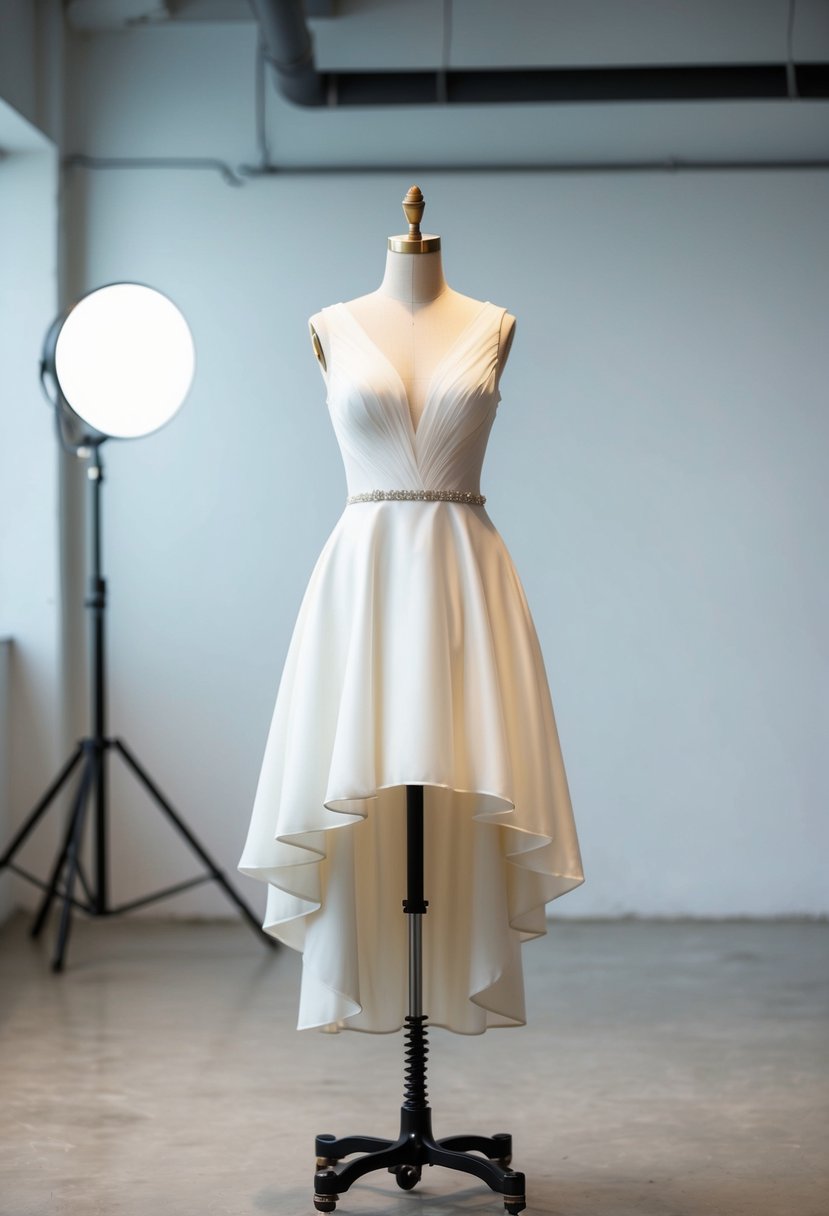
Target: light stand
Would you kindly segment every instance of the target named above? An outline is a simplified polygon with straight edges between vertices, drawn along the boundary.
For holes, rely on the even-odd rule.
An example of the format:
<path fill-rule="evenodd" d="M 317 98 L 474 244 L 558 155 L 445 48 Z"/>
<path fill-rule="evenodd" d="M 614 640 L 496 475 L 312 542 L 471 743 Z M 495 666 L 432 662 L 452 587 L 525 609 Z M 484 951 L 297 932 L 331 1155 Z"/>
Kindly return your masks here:
<path fill-rule="evenodd" d="M 100 449 L 107 435 L 88 428 L 82 443 L 72 448 L 67 444 L 60 410 L 65 401 L 54 401 L 58 430 L 63 447 L 89 459 L 87 472 L 90 490 L 91 541 L 91 571 L 88 597 L 84 604 L 91 614 L 90 683 L 92 698 L 92 733 L 78 742 L 77 747 L 23 824 L 0 859 L 0 870 L 7 868 L 45 891 L 31 931 L 34 938 L 40 934 L 55 898 L 63 901 L 52 970 L 62 972 L 74 908 L 93 916 L 114 916 L 180 893 L 206 881 L 216 881 L 258 935 L 274 948 L 278 943 L 262 930 L 261 924 L 122 739 L 110 737 L 107 732 L 105 646 L 106 585 L 101 566 L 101 490 L 104 478 Z M 119 905 L 110 903 L 108 844 L 108 758 L 114 749 L 206 868 L 207 873 Z M 13 859 L 79 766 L 79 775 L 59 852 L 46 882 L 16 864 Z M 93 851 L 95 867 L 94 882 L 87 876 L 80 857 L 89 804 L 94 804 Z M 45 345 L 54 352 L 53 327 Z M 80 883 L 85 898 L 75 897 L 76 882 Z M 42 378 L 49 368 L 41 367 Z"/>

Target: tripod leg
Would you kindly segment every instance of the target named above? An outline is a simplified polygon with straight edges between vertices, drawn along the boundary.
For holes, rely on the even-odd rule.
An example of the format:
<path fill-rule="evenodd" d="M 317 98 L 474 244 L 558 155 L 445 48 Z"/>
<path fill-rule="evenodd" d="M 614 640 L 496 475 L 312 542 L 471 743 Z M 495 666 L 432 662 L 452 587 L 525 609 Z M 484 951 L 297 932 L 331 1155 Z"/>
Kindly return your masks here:
<path fill-rule="evenodd" d="M 90 750 L 81 788 L 79 792 L 77 813 L 74 815 L 67 853 L 68 866 L 64 884 L 64 896 L 56 948 L 51 969 L 55 972 L 62 971 L 65 952 L 71 926 L 72 900 L 79 859 L 80 847 L 93 775 L 98 782 L 102 779 L 102 752 L 97 749 L 94 751 Z"/>
<path fill-rule="evenodd" d="M 220 885 L 230 899 L 259 936 L 264 938 L 271 947 L 278 945 L 275 939 L 264 932 L 260 923 L 250 908 L 237 893 L 203 847 L 133 755 L 121 739 L 113 739 L 113 744 L 140 781 L 144 784 L 151 795 L 181 834 L 194 852 L 209 870 L 213 879 Z"/>
<path fill-rule="evenodd" d="M 84 766 L 69 817 L 63 846 L 55 862 L 46 893 L 42 901 L 31 931 L 32 938 L 39 936 L 57 892 L 57 888 L 71 845 L 72 840 L 78 821 L 83 819 L 83 811 L 89 791 L 93 774 L 94 762 L 94 754 L 84 746 L 86 753 Z"/>
<path fill-rule="evenodd" d="M 14 855 L 23 844 L 40 819 L 49 807 L 52 801 L 69 777 L 80 760 L 84 751 L 84 743 L 80 742 L 72 755 L 49 788 L 27 818 L 3 855 L 0 859 L 0 870 L 6 867 L 11 861 Z"/>

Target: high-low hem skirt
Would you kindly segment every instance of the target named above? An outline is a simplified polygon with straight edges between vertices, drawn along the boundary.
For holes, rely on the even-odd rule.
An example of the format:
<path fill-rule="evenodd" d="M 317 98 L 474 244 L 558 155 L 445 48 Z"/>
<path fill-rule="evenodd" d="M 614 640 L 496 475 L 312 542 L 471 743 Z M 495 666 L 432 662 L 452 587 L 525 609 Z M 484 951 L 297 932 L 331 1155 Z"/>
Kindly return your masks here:
<path fill-rule="evenodd" d="M 431 1023 L 467 1035 L 526 1022 L 521 943 L 546 932 L 545 904 L 583 882 L 581 859 L 543 658 L 521 583 L 502 539 L 483 508 L 445 502 L 383 501 L 347 506 L 320 553 L 303 597 L 281 677 L 240 871 L 269 884 L 264 929 L 303 955 L 298 1029 L 398 1031 L 407 1012 L 406 841 L 406 785 L 424 785 L 425 897 L 429 902 L 423 921 L 423 1007 Z"/>

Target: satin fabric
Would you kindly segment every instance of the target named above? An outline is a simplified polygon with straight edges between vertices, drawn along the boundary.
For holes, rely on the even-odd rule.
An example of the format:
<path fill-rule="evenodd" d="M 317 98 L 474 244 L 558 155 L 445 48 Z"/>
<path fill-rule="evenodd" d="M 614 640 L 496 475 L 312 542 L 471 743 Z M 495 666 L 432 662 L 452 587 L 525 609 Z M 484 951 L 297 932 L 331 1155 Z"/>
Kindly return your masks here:
<path fill-rule="evenodd" d="M 447 502 L 385 501 L 346 505 L 318 557 L 301 604 L 279 686 L 240 870 L 269 884 L 264 929 L 303 954 L 298 1027 L 386 1032 L 400 1029 L 407 1009 L 407 934 L 405 914 L 406 784 L 424 784 L 425 840 L 424 1007 L 431 1023 L 469 1034 L 526 1022 L 520 943 L 546 932 L 545 904 L 583 882 L 583 869 L 542 653 L 524 591 L 504 543 L 484 507 Z M 324 309 L 328 335 L 327 404 L 343 458 L 348 495 L 378 489 L 455 489 L 479 493 L 481 468 L 500 397 L 496 385 L 502 310 L 487 302 L 436 366 L 416 428 L 399 374 L 343 303 Z"/>

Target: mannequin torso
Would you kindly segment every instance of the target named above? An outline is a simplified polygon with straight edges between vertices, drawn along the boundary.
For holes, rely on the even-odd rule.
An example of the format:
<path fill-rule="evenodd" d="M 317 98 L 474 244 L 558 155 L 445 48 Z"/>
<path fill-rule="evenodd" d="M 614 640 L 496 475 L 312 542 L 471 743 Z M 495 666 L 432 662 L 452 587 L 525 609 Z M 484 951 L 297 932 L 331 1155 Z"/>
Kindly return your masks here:
<path fill-rule="evenodd" d="M 440 251 L 413 254 L 396 252 L 390 249 L 387 254 L 384 278 L 378 289 L 348 302 L 345 306 L 399 375 L 405 389 L 414 428 L 418 426 L 434 371 L 442 359 L 483 307 L 482 302 L 452 290 L 444 278 Z M 328 338 L 324 313 L 317 313 L 309 323 L 315 353 L 323 368 L 327 367 Z M 505 313 L 499 339 L 498 374 L 500 378 L 514 336 L 515 318 Z"/>

